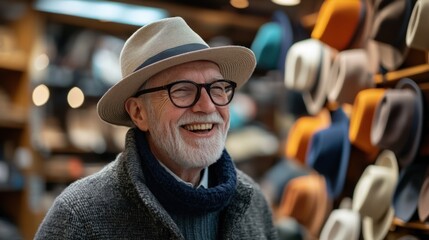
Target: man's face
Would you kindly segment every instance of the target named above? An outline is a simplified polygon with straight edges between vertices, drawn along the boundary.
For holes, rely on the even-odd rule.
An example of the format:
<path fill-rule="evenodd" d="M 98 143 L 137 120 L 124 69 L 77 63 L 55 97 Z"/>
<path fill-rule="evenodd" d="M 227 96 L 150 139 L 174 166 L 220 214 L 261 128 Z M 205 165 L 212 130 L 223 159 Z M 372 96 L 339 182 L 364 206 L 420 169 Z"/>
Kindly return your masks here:
<path fill-rule="evenodd" d="M 199 100 L 194 106 L 187 108 L 179 108 L 173 105 L 168 96 L 168 91 L 160 91 L 144 95 L 144 105 L 147 113 L 148 129 L 148 138 L 152 151 L 157 158 L 165 164 L 172 164 L 183 169 L 194 168 L 200 168 L 208 166 L 215 162 L 220 157 L 223 150 L 229 126 L 229 111 L 228 106 L 216 106 L 211 100 L 206 90 L 203 87 Z M 149 88 L 156 87 L 180 80 L 190 80 L 197 83 L 210 83 L 223 77 L 220 73 L 218 66 L 212 62 L 204 61 L 197 61 L 195 62 L 187 63 L 167 69 L 151 78 L 147 83 L 145 88 Z"/>

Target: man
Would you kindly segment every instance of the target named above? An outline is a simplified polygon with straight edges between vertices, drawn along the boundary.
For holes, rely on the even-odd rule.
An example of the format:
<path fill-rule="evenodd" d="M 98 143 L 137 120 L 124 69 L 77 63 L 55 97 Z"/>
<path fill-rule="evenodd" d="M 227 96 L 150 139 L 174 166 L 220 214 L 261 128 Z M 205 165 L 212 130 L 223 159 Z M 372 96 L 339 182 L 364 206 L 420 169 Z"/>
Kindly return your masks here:
<path fill-rule="evenodd" d="M 111 163 L 98 173 L 71 184 L 55 201 L 36 233 L 36 239 L 259 239 L 277 239 L 277 234 L 273 226 L 271 212 L 258 186 L 242 172 L 236 169 L 224 146 L 229 124 L 229 112 L 228 105 L 233 97 L 235 88 L 243 85 L 251 75 L 255 66 L 255 57 L 249 49 L 238 46 L 229 46 L 210 48 L 180 17 L 172 17 L 139 28 L 127 41 L 121 53 L 121 67 L 123 79 L 106 92 L 98 104 L 98 113 L 103 120 L 112 124 L 130 126 L 126 139 L 125 150 Z"/>

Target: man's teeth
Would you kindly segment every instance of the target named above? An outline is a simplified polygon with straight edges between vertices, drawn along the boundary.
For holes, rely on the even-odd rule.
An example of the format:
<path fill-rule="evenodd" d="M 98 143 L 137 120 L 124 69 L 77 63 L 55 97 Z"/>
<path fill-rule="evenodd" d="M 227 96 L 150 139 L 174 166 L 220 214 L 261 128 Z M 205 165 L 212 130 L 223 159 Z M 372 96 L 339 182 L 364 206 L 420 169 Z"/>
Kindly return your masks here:
<path fill-rule="evenodd" d="M 213 125 L 214 124 L 207 123 L 205 124 L 200 124 L 186 125 L 185 128 L 186 130 L 193 131 L 199 131 L 208 130 L 212 129 Z"/>

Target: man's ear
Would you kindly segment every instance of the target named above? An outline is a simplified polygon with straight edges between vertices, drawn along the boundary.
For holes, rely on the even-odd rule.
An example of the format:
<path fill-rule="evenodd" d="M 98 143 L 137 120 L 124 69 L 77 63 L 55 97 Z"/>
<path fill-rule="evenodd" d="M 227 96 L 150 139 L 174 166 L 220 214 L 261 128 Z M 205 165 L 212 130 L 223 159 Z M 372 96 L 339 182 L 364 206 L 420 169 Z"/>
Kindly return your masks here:
<path fill-rule="evenodd" d="M 127 112 L 131 119 L 138 128 L 143 131 L 146 131 L 150 128 L 148 127 L 147 114 L 146 109 L 145 109 L 141 100 L 142 99 L 134 98 L 136 97 L 132 97 L 127 99 L 124 105 L 125 108 Z"/>

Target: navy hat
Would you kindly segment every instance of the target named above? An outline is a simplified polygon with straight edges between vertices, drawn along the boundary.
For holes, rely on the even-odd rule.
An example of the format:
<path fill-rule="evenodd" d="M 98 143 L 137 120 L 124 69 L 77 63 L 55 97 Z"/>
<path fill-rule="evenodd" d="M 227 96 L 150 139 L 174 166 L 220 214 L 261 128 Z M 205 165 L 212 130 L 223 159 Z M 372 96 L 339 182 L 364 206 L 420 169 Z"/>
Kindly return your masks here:
<path fill-rule="evenodd" d="M 417 209 L 421 187 L 424 181 L 426 172 L 428 165 L 429 164 L 421 162 L 417 162 L 412 164 L 401 170 L 399 181 L 396 187 L 393 199 L 393 204 L 395 212 L 395 216 L 405 222 L 407 222 L 418 219 Z"/>
<path fill-rule="evenodd" d="M 339 108 L 331 113 L 332 120 L 330 126 L 314 134 L 314 135 L 310 143 L 308 151 L 307 165 L 314 169 L 326 178 L 328 192 L 330 197 L 333 199 L 337 198 L 342 192 L 345 183 L 351 150 L 351 144 L 348 137 L 349 119 L 345 112 L 340 108 Z"/>

